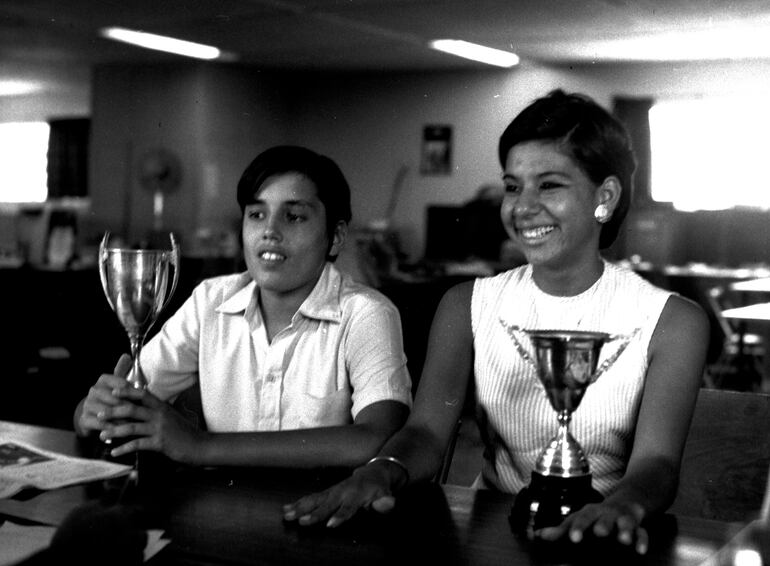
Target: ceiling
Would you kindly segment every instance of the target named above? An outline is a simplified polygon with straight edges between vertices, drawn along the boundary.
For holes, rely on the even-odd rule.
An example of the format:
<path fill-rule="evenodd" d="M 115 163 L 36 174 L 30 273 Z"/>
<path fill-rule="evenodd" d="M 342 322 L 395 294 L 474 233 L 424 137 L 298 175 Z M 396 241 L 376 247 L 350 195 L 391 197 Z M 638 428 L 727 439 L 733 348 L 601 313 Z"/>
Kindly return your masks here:
<path fill-rule="evenodd" d="M 764 0 L 351 0 L 0 0 L 0 79 L 19 78 L 30 80 L 52 74 L 66 75 L 69 69 L 87 69 L 95 63 L 173 61 L 179 57 L 119 44 L 98 36 L 100 26 L 116 25 L 214 45 L 232 54 L 233 60 L 266 68 L 300 68 L 320 70 L 417 70 L 482 67 L 482 65 L 430 50 L 425 43 L 438 38 L 462 39 L 515 52 L 525 60 L 556 63 L 593 63 L 616 60 L 734 58 L 734 49 L 755 37 L 770 58 L 770 2 Z"/>

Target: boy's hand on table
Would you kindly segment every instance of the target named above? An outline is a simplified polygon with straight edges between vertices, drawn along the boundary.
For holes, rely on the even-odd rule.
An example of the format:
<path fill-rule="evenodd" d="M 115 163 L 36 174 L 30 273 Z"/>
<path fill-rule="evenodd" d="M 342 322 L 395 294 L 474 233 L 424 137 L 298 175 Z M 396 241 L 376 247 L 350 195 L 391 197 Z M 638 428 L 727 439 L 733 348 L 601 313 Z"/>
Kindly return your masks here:
<path fill-rule="evenodd" d="M 141 450 L 161 452 L 173 460 L 184 463 L 194 463 L 192 459 L 196 453 L 203 432 L 197 428 L 170 405 L 156 397 L 148 391 L 125 387 L 114 392 L 117 398 L 128 401 L 112 409 L 113 416 L 128 421 L 106 426 L 100 436 L 103 440 L 115 438 L 135 437 L 113 449 L 110 454 L 115 457 Z"/>

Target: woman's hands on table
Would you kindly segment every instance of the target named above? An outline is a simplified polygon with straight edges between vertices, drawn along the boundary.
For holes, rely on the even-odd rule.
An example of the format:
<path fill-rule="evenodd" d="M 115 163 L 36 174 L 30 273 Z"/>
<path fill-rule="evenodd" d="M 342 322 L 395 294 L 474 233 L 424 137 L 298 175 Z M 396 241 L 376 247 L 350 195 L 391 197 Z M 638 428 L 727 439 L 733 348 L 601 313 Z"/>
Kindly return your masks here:
<path fill-rule="evenodd" d="M 579 543 L 589 536 L 600 539 L 608 539 L 613 538 L 622 545 L 633 548 L 638 554 L 645 554 L 649 546 L 648 534 L 645 528 L 641 526 L 646 514 L 642 506 L 636 503 L 624 501 L 607 501 L 595 504 L 589 504 L 565 518 L 562 523 L 554 527 L 548 527 L 535 531 L 534 535 L 535 539 L 547 541 L 555 541 L 567 536 L 572 543 Z"/>

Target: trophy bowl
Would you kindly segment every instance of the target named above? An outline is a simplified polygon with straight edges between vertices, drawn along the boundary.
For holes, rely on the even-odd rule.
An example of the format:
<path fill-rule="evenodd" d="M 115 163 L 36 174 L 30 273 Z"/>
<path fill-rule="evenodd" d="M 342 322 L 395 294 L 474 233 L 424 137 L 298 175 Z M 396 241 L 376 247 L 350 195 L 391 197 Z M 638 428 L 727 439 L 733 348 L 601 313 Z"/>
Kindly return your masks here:
<path fill-rule="evenodd" d="M 635 333 L 627 336 L 596 332 L 568 330 L 523 330 L 501 321 L 511 337 L 519 354 L 534 367 L 548 399 L 557 416 L 558 431 L 541 453 L 531 474 L 530 484 L 518 493 L 510 517 L 512 527 L 517 531 L 531 532 L 544 527 L 557 525 L 568 515 L 589 503 L 601 501 L 603 497 L 593 488 L 589 463 L 580 445 L 570 432 L 569 427 L 572 415 L 579 406 L 588 387 L 613 364 L 626 347 Z M 600 365 L 598 363 L 603 345 L 620 340 L 619 348 Z M 530 354 L 519 335 L 528 338 L 534 350 L 534 356 Z"/>
<path fill-rule="evenodd" d="M 132 361 L 132 367 L 126 380 L 135 388 L 144 388 L 147 384 L 139 362 L 140 352 L 148 332 L 168 303 L 175 290 L 179 275 L 180 253 L 179 247 L 173 234 L 169 234 L 170 250 L 118 248 L 109 246 L 110 232 L 106 232 L 101 242 L 98 257 L 99 270 L 102 286 L 107 300 L 129 338 Z"/>

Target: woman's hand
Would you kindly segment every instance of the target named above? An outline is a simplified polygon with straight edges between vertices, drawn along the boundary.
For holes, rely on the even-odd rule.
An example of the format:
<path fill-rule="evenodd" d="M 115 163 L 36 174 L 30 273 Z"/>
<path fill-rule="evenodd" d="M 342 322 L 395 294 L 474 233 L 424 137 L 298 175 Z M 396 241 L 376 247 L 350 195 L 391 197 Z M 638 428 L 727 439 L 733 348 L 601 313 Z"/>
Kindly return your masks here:
<path fill-rule="evenodd" d="M 294 503 L 284 506 L 284 519 L 288 521 L 297 521 L 299 525 L 307 526 L 326 521 L 326 527 L 336 527 L 353 517 L 359 509 L 372 509 L 381 513 L 389 512 L 395 505 L 395 499 L 392 492 L 392 473 L 405 474 L 400 467 L 387 462 L 376 462 L 357 468 L 350 477 L 324 491 L 304 497 Z"/>
<path fill-rule="evenodd" d="M 77 416 L 76 427 L 80 435 L 86 435 L 95 431 L 101 431 L 107 426 L 110 412 L 121 404 L 125 404 L 124 400 L 114 394 L 114 392 L 127 386 L 126 378 L 131 368 L 131 357 L 125 353 L 119 359 L 112 374 L 102 374 L 97 381 L 90 389 L 82 404 L 82 409 Z"/>
<path fill-rule="evenodd" d="M 574 543 L 579 543 L 588 535 L 601 539 L 614 538 L 622 545 L 632 547 L 639 554 L 646 554 L 649 544 L 648 533 L 641 525 L 646 514 L 643 507 L 637 503 L 625 501 L 607 501 L 595 504 L 589 504 L 565 518 L 561 525 L 540 529 L 533 534 L 537 540 L 554 541 L 566 536 Z"/>
<path fill-rule="evenodd" d="M 194 455 L 198 453 L 199 447 L 205 433 L 197 428 L 168 404 L 160 400 L 148 391 L 125 386 L 113 392 L 116 397 L 124 402 L 110 408 L 105 411 L 109 418 L 120 422 L 108 423 L 99 435 L 102 440 L 117 438 L 134 437 L 112 450 L 111 455 L 115 457 L 139 450 L 149 450 L 163 453 L 173 460 L 184 463 L 194 463 Z"/>

